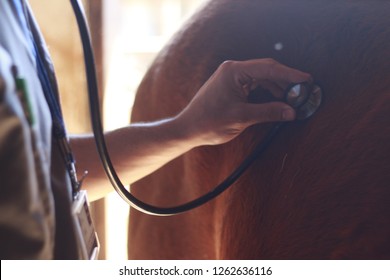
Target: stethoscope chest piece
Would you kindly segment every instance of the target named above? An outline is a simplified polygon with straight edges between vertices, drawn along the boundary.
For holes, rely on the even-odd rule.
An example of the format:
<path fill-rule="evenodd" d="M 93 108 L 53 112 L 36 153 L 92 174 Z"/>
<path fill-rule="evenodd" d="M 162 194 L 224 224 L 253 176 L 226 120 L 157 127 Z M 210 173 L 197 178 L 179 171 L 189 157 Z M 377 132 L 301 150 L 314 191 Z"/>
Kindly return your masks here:
<path fill-rule="evenodd" d="M 322 89 L 316 84 L 311 84 L 306 82 L 302 83 L 293 84 L 288 87 L 285 92 L 285 102 L 292 106 L 296 111 L 296 120 L 302 120 L 306 119 L 310 117 L 317 111 L 321 104 L 322 100 Z"/>

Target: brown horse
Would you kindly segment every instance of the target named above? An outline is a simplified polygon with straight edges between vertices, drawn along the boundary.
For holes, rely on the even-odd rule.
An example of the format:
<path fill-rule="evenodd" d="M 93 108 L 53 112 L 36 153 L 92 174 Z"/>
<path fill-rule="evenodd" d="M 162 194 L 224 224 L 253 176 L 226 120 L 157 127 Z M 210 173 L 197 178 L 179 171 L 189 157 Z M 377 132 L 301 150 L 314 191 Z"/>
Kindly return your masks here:
<path fill-rule="evenodd" d="M 272 58 L 282 63 L 309 73 L 322 85 L 324 96 L 322 107 L 310 120 L 288 124 L 278 134 L 266 151 L 229 190 L 213 201 L 195 210 L 178 216 L 166 217 L 147 216 L 135 210 L 131 211 L 129 230 L 129 258 L 137 259 L 390 259 L 390 1 L 269 0 L 212 0 L 194 15 L 158 56 L 139 87 L 132 118 L 134 122 L 155 120 L 175 115 L 183 109 L 202 85 L 223 61 L 259 58 Z M 189 201 L 213 188 L 225 178 L 269 131 L 271 124 L 252 126 L 236 139 L 224 145 L 203 147 L 192 150 L 131 187 L 133 193 L 151 204 L 169 206 Z"/>

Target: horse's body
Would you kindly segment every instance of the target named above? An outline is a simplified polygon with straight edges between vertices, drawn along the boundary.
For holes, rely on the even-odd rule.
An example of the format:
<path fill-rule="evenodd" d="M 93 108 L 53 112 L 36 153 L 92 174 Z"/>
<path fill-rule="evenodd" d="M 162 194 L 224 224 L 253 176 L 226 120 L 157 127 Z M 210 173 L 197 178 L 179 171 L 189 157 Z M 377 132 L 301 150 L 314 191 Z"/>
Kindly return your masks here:
<path fill-rule="evenodd" d="M 272 58 L 291 67 L 310 73 L 322 86 L 325 95 L 322 107 L 312 119 L 301 123 L 292 123 L 282 129 L 267 150 L 230 189 L 215 200 L 191 212 L 171 217 L 154 217 L 131 211 L 129 231 L 129 257 L 145 259 L 212 259 L 216 258 L 231 259 L 373 259 L 390 258 L 390 1 L 306 1 L 214 0 L 197 13 L 160 54 L 146 75 L 139 89 L 132 117 L 134 122 L 155 120 L 175 115 L 183 109 L 200 87 L 224 60 L 243 60 L 255 58 Z M 170 206 L 188 201 L 206 192 L 223 180 L 267 133 L 271 124 L 253 126 L 228 144 L 194 149 L 133 186 L 132 191 L 147 202 L 162 206 Z"/>

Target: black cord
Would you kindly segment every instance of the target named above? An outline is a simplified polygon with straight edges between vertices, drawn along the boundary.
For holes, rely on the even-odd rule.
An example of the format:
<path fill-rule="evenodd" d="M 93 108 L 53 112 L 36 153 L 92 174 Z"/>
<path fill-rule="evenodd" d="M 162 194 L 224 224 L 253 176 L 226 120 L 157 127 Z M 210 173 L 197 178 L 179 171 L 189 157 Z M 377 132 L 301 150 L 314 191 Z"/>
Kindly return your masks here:
<path fill-rule="evenodd" d="M 206 203 L 220 194 L 233 184 L 255 160 L 258 156 L 264 152 L 283 123 L 275 124 L 265 138 L 258 145 L 255 149 L 242 163 L 233 173 L 211 191 L 204 195 L 196 199 L 184 204 L 172 207 L 163 208 L 150 205 L 141 201 L 128 192 L 121 182 L 114 168 L 108 153 L 104 137 L 104 133 L 102 128 L 100 110 L 98 90 L 93 51 L 91 44 L 90 36 L 83 9 L 78 0 L 70 0 L 75 14 L 79 29 L 84 53 L 85 68 L 87 79 L 91 118 L 92 126 L 97 148 L 105 171 L 111 183 L 118 194 L 131 206 L 138 210 L 147 214 L 162 216 L 166 216 L 178 214 L 191 210 Z"/>

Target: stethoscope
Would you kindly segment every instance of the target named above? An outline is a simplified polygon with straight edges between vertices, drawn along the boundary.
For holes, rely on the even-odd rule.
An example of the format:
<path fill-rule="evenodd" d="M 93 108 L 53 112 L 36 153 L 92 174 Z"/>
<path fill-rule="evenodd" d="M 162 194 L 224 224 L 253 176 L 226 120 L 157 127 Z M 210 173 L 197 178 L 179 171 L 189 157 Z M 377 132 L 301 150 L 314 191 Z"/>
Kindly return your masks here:
<path fill-rule="evenodd" d="M 148 204 L 134 197 L 124 186 L 118 176 L 114 168 L 107 150 L 103 131 L 101 121 L 97 82 L 93 51 L 90 39 L 90 35 L 82 6 L 78 0 L 70 0 L 75 14 L 79 29 L 83 48 L 88 90 L 91 119 L 94 136 L 103 167 L 111 183 L 118 194 L 132 207 L 144 213 L 159 216 L 167 216 L 174 215 L 189 211 L 206 203 L 219 195 L 233 184 L 247 169 L 266 149 L 270 144 L 272 140 L 284 123 L 276 123 L 271 129 L 263 140 L 258 144 L 250 155 L 222 182 L 209 192 L 202 196 L 191 201 L 177 206 L 163 208 Z M 285 91 L 283 100 L 296 110 L 297 120 L 304 120 L 312 116 L 319 109 L 322 99 L 322 90 L 317 84 L 305 83 L 291 84 Z"/>

